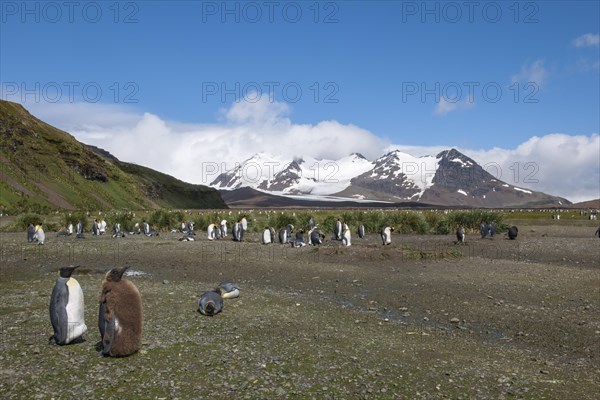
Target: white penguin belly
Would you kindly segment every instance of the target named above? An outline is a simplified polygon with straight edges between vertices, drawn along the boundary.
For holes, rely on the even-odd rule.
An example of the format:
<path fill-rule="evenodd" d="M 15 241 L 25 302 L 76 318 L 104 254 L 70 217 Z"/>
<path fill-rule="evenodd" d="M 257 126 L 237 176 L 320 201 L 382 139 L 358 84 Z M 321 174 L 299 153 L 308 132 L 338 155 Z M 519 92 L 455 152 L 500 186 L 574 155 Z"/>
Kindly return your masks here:
<path fill-rule="evenodd" d="M 69 299 L 66 308 L 68 325 L 67 338 L 67 343 L 68 343 L 84 334 L 87 330 L 84 319 L 84 299 L 82 290 L 78 282 L 73 278 L 71 278 L 66 282 L 69 290 Z"/>
<path fill-rule="evenodd" d="M 351 236 L 349 231 L 347 229 L 344 235 L 344 246 L 348 247 L 349 246 L 351 245 Z"/>
<path fill-rule="evenodd" d="M 266 230 L 263 233 L 263 242 L 264 244 L 268 244 L 271 243 L 270 231 Z"/>

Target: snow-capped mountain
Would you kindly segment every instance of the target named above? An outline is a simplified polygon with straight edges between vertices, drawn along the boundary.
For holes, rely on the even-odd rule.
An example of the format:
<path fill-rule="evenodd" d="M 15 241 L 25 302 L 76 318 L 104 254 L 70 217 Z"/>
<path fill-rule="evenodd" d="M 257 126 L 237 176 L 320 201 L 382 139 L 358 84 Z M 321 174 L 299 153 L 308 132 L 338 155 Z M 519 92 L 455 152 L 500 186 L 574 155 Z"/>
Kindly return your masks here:
<path fill-rule="evenodd" d="M 286 161 L 276 156 L 270 156 L 264 153 L 260 153 L 238 164 L 231 170 L 220 174 L 210 185 L 215 188 L 230 190 L 245 187 L 249 187 L 259 190 L 284 194 L 300 194 L 327 195 L 341 191 L 350 185 L 350 181 L 355 177 L 373 168 L 372 163 L 359 154 L 355 153 L 338 160 L 323 159 L 319 160 L 309 157 Z"/>
<path fill-rule="evenodd" d="M 454 149 L 450 149 L 433 156 L 416 157 L 398 150 L 390 152 L 371 162 L 359 154 L 355 153 L 338 160 L 319 160 L 309 157 L 286 160 L 280 157 L 260 153 L 241 163 L 231 170 L 221 173 L 210 185 L 217 189 L 232 190 L 247 187 L 271 194 L 310 198 L 337 199 L 351 199 L 359 201 L 414 202 L 451 206 L 501 207 L 540 204 L 570 204 L 569 200 L 511 185 L 496 178 L 470 158 Z"/>

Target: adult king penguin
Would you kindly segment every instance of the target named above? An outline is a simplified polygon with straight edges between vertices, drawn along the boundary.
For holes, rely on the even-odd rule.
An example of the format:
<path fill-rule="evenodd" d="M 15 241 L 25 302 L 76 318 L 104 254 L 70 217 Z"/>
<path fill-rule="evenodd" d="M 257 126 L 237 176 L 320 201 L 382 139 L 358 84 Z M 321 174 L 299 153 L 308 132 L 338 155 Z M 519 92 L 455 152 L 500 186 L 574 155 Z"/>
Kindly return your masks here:
<path fill-rule="evenodd" d="M 357 233 L 359 238 L 362 239 L 364 238 L 365 234 L 365 228 L 363 224 L 359 224 L 358 226 Z"/>
<path fill-rule="evenodd" d="M 340 220 L 338 218 L 334 226 L 334 240 L 342 240 L 342 224 Z"/>
<path fill-rule="evenodd" d="M 508 229 L 508 236 L 510 240 L 514 240 L 517 238 L 518 232 L 518 228 L 515 226 L 513 226 Z"/>
<path fill-rule="evenodd" d="M 27 241 L 30 243 L 34 241 L 35 227 L 34 225 L 30 223 L 28 226 L 27 231 Z"/>
<path fill-rule="evenodd" d="M 35 230 L 35 232 L 33 238 L 39 245 L 43 245 L 45 241 L 45 233 L 43 229 L 41 222 L 39 225 L 36 225 Z"/>
<path fill-rule="evenodd" d="M 106 274 L 99 297 L 99 319 L 98 324 L 102 340 L 101 355 L 118 357 L 131 355 L 139 350 L 141 346 L 142 328 L 142 306 L 141 297 L 137 288 L 131 281 L 122 278 L 128 267 L 114 268 Z"/>
<path fill-rule="evenodd" d="M 294 227 L 292 224 L 288 224 L 286 228 L 284 228 L 280 229 L 279 234 L 279 242 L 282 244 L 288 244 L 291 238 L 291 235 L 293 231 Z"/>
<path fill-rule="evenodd" d="M 82 335 L 87 331 L 87 327 L 84 321 L 84 299 L 81 287 L 77 281 L 71 277 L 72 273 L 79 266 L 68 266 L 60 268 L 59 276 L 52 291 L 50 303 L 49 307 L 50 317 L 54 333 L 49 340 L 49 344 L 65 345 L 74 342 L 78 342 L 82 341 Z"/>
<path fill-rule="evenodd" d="M 213 240 L 217 238 L 216 229 L 216 224 L 212 223 L 208 226 L 207 230 L 207 234 L 208 240 Z"/>
<path fill-rule="evenodd" d="M 222 237 L 220 238 L 224 238 L 227 237 L 227 222 L 224 218 L 221 222 L 220 226 L 221 228 L 221 233 Z"/>
<path fill-rule="evenodd" d="M 221 282 L 216 290 L 220 292 L 220 294 L 223 299 L 227 299 L 236 298 L 238 297 L 240 293 L 240 289 L 238 285 L 234 283 L 230 282 Z"/>
<path fill-rule="evenodd" d="M 351 246 L 351 234 L 347 224 L 345 223 L 343 223 L 342 234 L 342 244 L 344 247 L 348 247 Z"/>
<path fill-rule="evenodd" d="M 201 296 L 199 302 L 198 310 L 201 314 L 209 316 L 213 316 L 217 314 L 222 311 L 223 305 L 223 300 L 220 288 L 215 289 L 217 290 L 204 292 Z"/>
<path fill-rule="evenodd" d="M 457 243 L 464 243 L 465 241 L 465 230 L 463 226 L 459 226 L 456 231 Z"/>
<path fill-rule="evenodd" d="M 266 227 L 265 228 L 263 231 L 261 239 L 263 245 L 264 244 L 270 244 L 272 241 L 270 228 Z"/>
<path fill-rule="evenodd" d="M 76 238 L 80 239 L 84 239 L 85 238 L 84 233 L 84 229 L 82 220 L 77 223 L 76 230 Z"/>
<path fill-rule="evenodd" d="M 391 234 L 394 230 L 394 228 L 392 227 L 386 227 L 382 229 L 380 234 L 382 239 L 383 245 L 387 245 L 391 244 Z"/>

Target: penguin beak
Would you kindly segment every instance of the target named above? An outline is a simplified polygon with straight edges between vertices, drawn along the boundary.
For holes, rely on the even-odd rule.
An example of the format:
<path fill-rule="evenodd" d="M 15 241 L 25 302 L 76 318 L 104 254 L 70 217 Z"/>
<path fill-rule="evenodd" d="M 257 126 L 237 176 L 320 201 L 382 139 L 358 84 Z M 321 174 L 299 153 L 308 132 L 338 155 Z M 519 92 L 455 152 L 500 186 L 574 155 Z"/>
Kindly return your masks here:
<path fill-rule="evenodd" d="M 122 277 L 127 269 L 129 269 L 129 266 L 125 266 L 118 270 L 118 277 L 121 278 L 122 278 Z"/>

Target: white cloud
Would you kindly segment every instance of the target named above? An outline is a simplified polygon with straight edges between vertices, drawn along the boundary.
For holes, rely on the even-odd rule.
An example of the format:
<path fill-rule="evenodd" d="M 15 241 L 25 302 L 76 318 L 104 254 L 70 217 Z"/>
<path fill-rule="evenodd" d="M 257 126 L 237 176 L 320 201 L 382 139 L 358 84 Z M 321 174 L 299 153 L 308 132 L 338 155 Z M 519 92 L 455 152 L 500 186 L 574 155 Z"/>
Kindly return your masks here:
<path fill-rule="evenodd" d="M 559 133 L 540 136 L 535 136 L 522 143 L 514 149 L 495 148 L 488 150 L 474 150 L 460 149 L 483 166 L 488 165 L 487 171 L 509 184 L 564 197 L 574 202 L 592 199 L 600 198 L 600 137 L 597 133 L 588 136 L 582 135 L 570 135 Z"/>
<path fill-rule="evenodd" d="M 458 107 L 458 102 L 451 102 L 447 100 L 443 97 L 441 97 L 439 102 L 438 102 L 436 107 L 434 113 L 438 115 L 445 115 L 449 113 L 450 112 L 455 111 Z"/>
<path fill-rule="evenodd" d="M 209 183 L 217 176 L 209 167 L 223 171 L 259 152 L 272 153 L 286 160 L 296 156 L 308 156 L 317 159 L 337 159 L 358 151 L 371 160 L 397 148 L 414 156 L 435 155 L 454 146 L 450 143 L 437 146 L 410 146 L 390 144 L 368 131 L 359 127 L 334 121 L 322 121 L 316 124 L 295 124 L 286 116 L 290 111 L 286 105 L 265 99 L 266 103 L 236 103 L 222 113 L 224 120 L 217 124 L 183 124 L 164 120 L 153 114 L 97 104 L 25 105 L 35 116 L 71 133 L 80 141 L 106 149 L 122 160 L 147 166 L 192 183 Z M 494 148 L 488 150 L 457 148 L 486 168 L 500 180 L 519 187 L 565 197 L 573 202 L 600 197 L 600 136 L 596 133 L 587 136 L 557 133 L 531 138 L 512 149 Z"/>
<path fill-rule="evenodd" d="M 437 104 L 433 114 L 443 116 L 451 112 L 459 110 L 472 108 L 475 104 L 472 97 L 467 98 L 464 102 L 456 101 L 449 101 L 444 97 L 442 96 Z"/>
<path fill-rule="evenodd" d="M 133 127 L 141 117 L 143 113 L 138 113 L 134 108 L 124 107 L 124 105 L 81 102 L 62 103 L 36 102 L 31 103 L 27 102 L 22 105 L 32 114 L 44 121 L 53 125 L 60 124 L 60 128 L 67 131 L 74 129 L 97 129 L 101 130 L 117 126 L 126 127 Z"/>
<path fill-rule="evenodd" d="M 388 143 L 372 133 L 355 125 L 340 123 L 336 121 L 322 121 L 316 124 L 296 124 L 286 117 L 290 110 L 285 103 L 271 102 L 264 95 L 258 102 L 241 101 L 234 103 L 230 108 L 221 112 L 223 120 L 217 124 L 184 124 L 166 121 L 155 115 L 148 113 L 141 114 L 95 104 L 50 104 L 46 107 L 41 104 L 35 107 L 25 104 L 35 116 L 69 132 L 82 142 L 100 147 L 110 152 L 121 160 L 135 163 L 153 168 L 189 182 L 208 184 L 217 177 L 213 173 L 205 173 L 216 168 L 221 171 L 231 169 L 235 164 L 260 152 L 276 154 L 289 159 L 305 155 L 320 159 L 338 159 L 358 151 L 368 158 L 375 158 L 381 155 L 381 149 Z"/>
<path fill-rule="evenodd" d="M 580 36 L 573 40 L 573 44 L 576 48 L 577 47 L 598 46 L 600 43 L 600 34 L 587 33 L 585 34 Z"/>
<path fill-rule="evenodd" d="M 540 89 L 546 82 L 548 75 L 544 65 L 544 60 L 539 59 L 529 64 L 523 65 L 519 73 L 513 75 L 511 79 L 513 83 L 520 82 L 525 82 L 523 83 L 531 82 L 535 83 Z"/>
<path fill-rule="evenodd" d="M 535 136 L 522 143 L 513 149 L 508 149 L 495 147 L 487 150 L 463 148 L 457 147 L 457 149 L 473 159 L 480 165 L 499 180 L 520 188 L 525 188 L 567 198 L 574 202 L 600 198 L 600 136 L 596 134 L 588 135 L 571 135 L 555 133 L 539 137 Z M 454 146 L 450 144 L 437 146 L 408 146 L 392 144 L 385 148 L 384 153 L 396 149 L 417 156 L 435 155 Z"/>
<path fill-rule="evenodd" d="M 591 71 L 598 70 L 600 69 L 600 60 L 597 59 L 594 61 L 584 58 L 578 60 L 575 67 L 575 71 L 580 72 L 587 72 Z"/>

